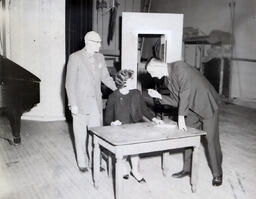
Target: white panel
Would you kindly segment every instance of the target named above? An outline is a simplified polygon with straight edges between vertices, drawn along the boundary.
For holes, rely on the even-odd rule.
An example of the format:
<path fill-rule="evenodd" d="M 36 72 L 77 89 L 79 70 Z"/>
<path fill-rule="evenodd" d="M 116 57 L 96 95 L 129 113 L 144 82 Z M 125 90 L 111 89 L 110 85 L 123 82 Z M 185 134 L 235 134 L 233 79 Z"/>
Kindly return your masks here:
<path fill-rule="evenodd" d="M 122 17 L 122 68 L 127 68 L 135 70 L 135 75 L 137 75 L 137 56 L 138 34 L 164 34 L 166 38 L 167 42 L 167 53 L 166 62 L 169 63 L 182 59 L 182 44 L 183 22 L 183 14 L 170 14 L 148 13 L 123 12 Z M 134 88 L 138 87 L 137 86 L 137 80 L 138 79 L 134 78 Z"/>

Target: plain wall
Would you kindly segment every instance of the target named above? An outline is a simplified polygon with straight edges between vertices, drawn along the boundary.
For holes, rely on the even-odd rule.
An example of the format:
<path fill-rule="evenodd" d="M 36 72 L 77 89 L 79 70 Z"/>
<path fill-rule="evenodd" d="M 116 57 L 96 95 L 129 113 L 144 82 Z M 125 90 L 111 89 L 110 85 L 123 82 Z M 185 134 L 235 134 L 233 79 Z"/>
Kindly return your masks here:
<path fill-rule="evenodd" d="M 8 52 L 9 58 L 34 74 L 41 79 L 40 90 L 40 103 L 31 110 L 23 115 L 21 118 L 37 120 L 64 120 L 64 101 L 63 72 L 65 64 L 65 0 L 56 0 L 52 1 L 46 0 L 12 0 L 8 6 L 9 12 L 9 32 L 10 42 Z"/>

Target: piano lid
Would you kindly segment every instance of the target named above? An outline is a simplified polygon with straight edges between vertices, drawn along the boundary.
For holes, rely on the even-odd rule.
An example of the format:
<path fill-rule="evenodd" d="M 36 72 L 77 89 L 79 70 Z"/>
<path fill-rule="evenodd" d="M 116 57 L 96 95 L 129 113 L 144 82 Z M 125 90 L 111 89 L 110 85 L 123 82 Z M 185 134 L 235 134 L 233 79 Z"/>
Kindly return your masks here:
<path fill-rule="evenodd" d="M 7 79 L 12 80 L 31 81 L 36 82 L 40 82 L 40 79 L 36 76 L 19 65 L 12 61 L 1 55 L 0 56 L 0 80 Z"/>

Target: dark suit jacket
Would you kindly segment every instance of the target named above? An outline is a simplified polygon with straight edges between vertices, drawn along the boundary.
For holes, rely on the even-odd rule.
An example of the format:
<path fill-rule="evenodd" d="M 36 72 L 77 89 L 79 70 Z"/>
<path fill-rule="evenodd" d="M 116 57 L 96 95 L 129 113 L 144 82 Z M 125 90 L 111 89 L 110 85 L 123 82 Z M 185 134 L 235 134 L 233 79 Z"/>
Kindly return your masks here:
<path fill-rule="evenodd" d="M 219 96 L 214 88 L 202 74 L 195 68 L 182 61 L 178 61 L 168 65 L 168 69 L 169 75 L 168 79 L 169 83 L 168 84 L 168 88 L 170 91 L 170 96 L 162 96 L 163 100 L 162 99 L 162 104 L 166 104 L 178 107 L 178 114 L 186 116 L 189 110 L 197 114 L 203 118 L 208 118 L 212 117 L 213 113 L 218 109 L 219 100 Z"/>

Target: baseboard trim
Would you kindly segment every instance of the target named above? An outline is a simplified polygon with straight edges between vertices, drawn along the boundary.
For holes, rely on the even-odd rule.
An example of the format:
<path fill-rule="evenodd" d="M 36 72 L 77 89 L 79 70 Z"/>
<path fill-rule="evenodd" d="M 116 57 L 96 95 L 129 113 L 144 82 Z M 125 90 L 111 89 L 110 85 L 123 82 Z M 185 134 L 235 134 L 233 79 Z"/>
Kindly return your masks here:
<path fill-rule="evenodd" d="M 256 101 L 255 99 L 241 98 L 233 98 L 232 103 L 233 104 L 246 107 L 256 109 Z"/>
<path fill-rule="evenodd" d="M 51 121 L 64 121 L 66 120 L 65 116 L 46 116 L 48 117 L 40 116 L 24 115 L 20 118 L 23 120 L 27 120 L 38 121 L 46 121 L 44 122 Z"/>

